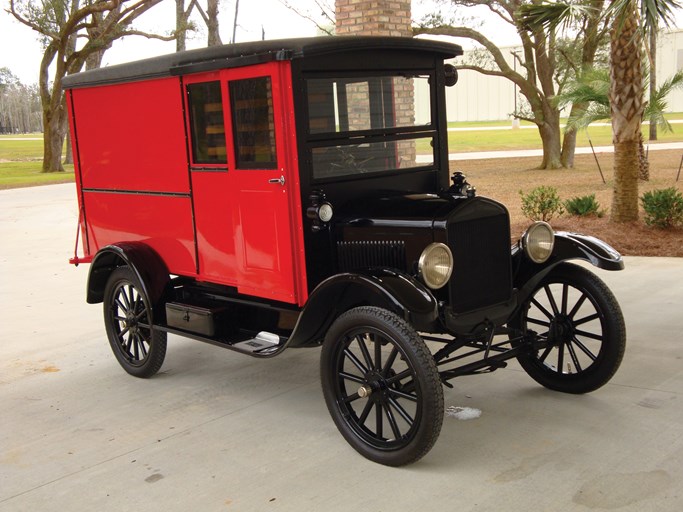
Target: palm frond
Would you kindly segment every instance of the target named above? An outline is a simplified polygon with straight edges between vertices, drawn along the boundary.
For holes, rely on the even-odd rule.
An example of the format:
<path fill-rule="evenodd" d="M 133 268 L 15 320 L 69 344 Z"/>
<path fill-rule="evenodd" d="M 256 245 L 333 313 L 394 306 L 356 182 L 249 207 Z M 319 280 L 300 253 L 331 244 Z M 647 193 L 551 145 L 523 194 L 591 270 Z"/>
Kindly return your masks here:
<path fill-rule="evenodd" d="M 517 13 L 518 19 L 524 27 L 532 31 L 545 30 L 554 30 L 560 26 L 564 31 L 576 20 L 596 12 L 596 9 L 587 5 L 570 1 L 558 2 L 543 1 L 539 3 L 530 3 L 521 5 Z"/>
<path fill-rule="evenodd" d="M 675 25 L 675 11 L 681 8 L 681 2 L 678 0 L 640 0 L 640 6 L 641 28 L 643 32 L 648 33 L 661 25 L 668 27 Z M 614 19 L 618 26 L 622 25 L 624 21 L 632 15 L 637 4 L 634 0 L 612 0 L 604 14 Z"/>
<path fill-rule="evenodd" d="M 659 86 L 652 94 L 644 112 L 644 118 L 656 123 L 658 127 L 662 128 L 665 132 L 669 132 L 673 131 L 672 126 L 664 116 L 664 112 L 668 109 L 668 103 L 667 96 L 673 91 L 683 87 L 683 70 L 676 73 Z"/>
<path fill-rule="evenodd" d="M 580 112 L 576 115 L 570 116 L 567 121 L 567 128 L 576 130 L 587 129 L 589 125 L 597 121 L 602 121 L 609 120 L 611 116 L 609 105 L 606 105 L 595 103 L 589 105 L 586 109 Z"/>

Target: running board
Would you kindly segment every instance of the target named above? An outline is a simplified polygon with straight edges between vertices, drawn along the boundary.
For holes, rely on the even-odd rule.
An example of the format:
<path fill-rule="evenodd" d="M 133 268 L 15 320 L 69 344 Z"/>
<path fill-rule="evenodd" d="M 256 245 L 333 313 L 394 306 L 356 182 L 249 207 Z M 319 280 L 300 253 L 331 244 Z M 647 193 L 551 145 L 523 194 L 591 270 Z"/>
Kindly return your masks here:
<path fill-rule="evenodd" d="M 288 338 L 283 337 L 273 333 L 262 331 L 254 335 L 253 333 L 241 332 L 227 338 L 210 337 L 195 333 L 163 325 L 155 325 L 154 328 L 164 332 L 188 338 L 256 357 L 270 357 L 279 354 L 285 347 Z"/>
<path fill-rule="evenodd" d="M 261 331 L 253 338 L 231 345 L 235 350 L 252 353 L 257 352 L 269 352 L 277 349 L 283 343 L 279 335 L 265 331 Z"/>

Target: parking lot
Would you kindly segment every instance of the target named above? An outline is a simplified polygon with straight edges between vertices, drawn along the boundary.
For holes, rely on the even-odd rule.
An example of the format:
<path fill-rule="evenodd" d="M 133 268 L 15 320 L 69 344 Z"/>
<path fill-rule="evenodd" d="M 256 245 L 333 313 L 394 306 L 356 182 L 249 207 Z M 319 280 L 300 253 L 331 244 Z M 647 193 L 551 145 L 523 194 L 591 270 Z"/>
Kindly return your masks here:
<path fill-rule="evenodd" d="M 85 304 L 86 265 L 75 268 L 67 264 L 74 251 L 77 216 L 74 184 L 0 191 L 0 511 L 161 510 L 413 511 L 420 510 L 497 511 L 617 510 L 622 511 L 680 511 L 683 504 L 683 258 L 626 258 L 625 272 L 598 272 L 620 300 L 628 330 L 627 352 L 620 370 L 609 384 L 588 396 L 565 395 L 542 389 L 514 363 L 490 375 L 463 377 L 444 391 L 446 408 L 469 408 L 482 414 L 466 419 L 447 414 L 437 446 L 416 465 L 395 469 L 372 464 L 353 451 L 338 433 L 326 409 L 319 386 L 318 349 L 290 350 L 275 359 L 259 360 L 173 336 L 162 372 L 148 381 L 127 376 L 110 352 L 103 327 L 101 305 Z"/>

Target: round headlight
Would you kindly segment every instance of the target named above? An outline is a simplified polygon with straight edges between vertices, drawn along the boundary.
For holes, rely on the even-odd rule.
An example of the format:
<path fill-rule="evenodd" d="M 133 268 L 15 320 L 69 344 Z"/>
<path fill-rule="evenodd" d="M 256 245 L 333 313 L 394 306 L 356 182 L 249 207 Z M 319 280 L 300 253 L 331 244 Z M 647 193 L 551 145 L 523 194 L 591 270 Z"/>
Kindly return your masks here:
<path fill-rule="evenodd" d="M 522 237 L 522 246 L 527 256 L 534 262 L 539 264 L 546 262 L 552 253 L 554 245 L 554 232 L 550 225 L 545 222 L 538 221 L 531 225 L 527 230 Z"/>
<path fill-rule="evenodd" d="M 426 285 L 433 289 L 438 289 L 444 286 L 448 281 L 451 275 L 453 268 L 453 259 L 451 251 L 445 244 L 439 243 L 432 243 L 423 250 L 418 262 L 418 269 L 419 275 Z"/>

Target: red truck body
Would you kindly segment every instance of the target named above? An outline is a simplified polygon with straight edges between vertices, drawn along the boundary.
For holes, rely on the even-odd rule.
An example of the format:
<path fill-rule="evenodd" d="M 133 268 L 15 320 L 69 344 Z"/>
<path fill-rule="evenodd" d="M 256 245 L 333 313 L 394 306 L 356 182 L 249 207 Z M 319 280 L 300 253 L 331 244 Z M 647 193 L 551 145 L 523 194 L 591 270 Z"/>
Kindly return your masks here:
<path fill-rule="evenodd" d="M 88 262 L 103 247 L 121 241 L 143 241 L 158 253 L 171 273 L 235 287 L 241 293 L 299 305 L 306 303 L 307 292 L 298 180 L 296 146 L 289 60 L 198 74 L 67 90 L 67 99 L 74 145 L 76 178 L 83 221 L 81 225 L 85 257 L 78 260 Z M 184 87 L 190 84 L 217 80 L 225 84 L 254 77 L 269 77 L 272 91 L 272 111 L 276 134 L 277 168 L 237 169 L 234 146 L 227 145 L 227 163 L 210 164 L 193 162 L 188 139 L 190 117 Z M 230 97 L 222 101 L 225 137 L 232 141 L 233 120 Z M 284 177 L 285 186 L 271 183 Z M 223 95 L 229 95 L 229 87 L 222 87 Z M 288 217 L 291 222 L 277 222 Z"/>

